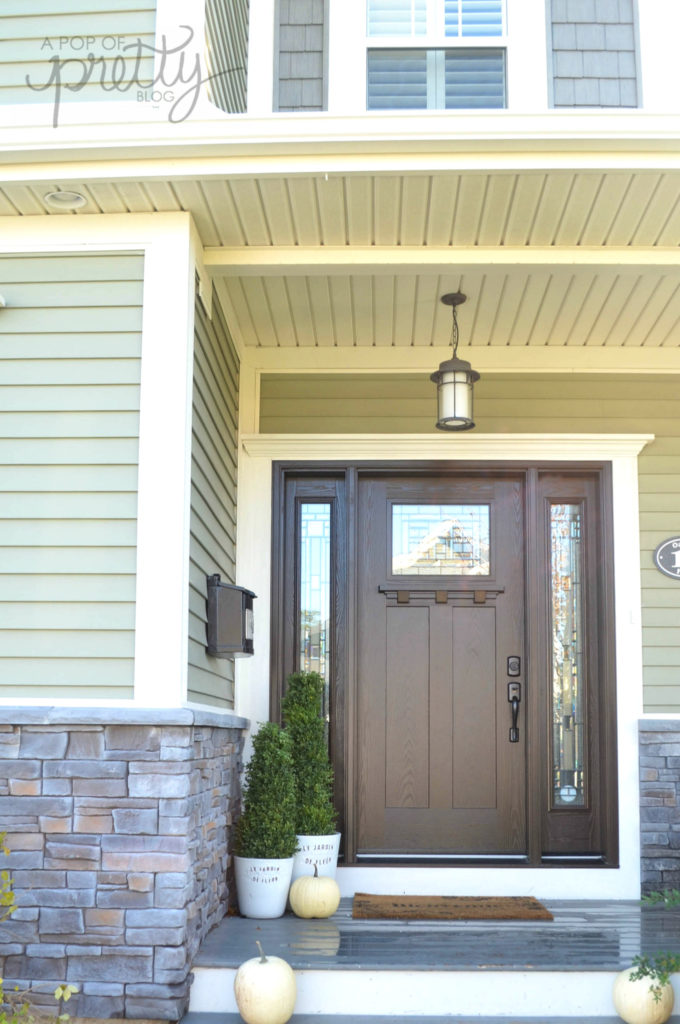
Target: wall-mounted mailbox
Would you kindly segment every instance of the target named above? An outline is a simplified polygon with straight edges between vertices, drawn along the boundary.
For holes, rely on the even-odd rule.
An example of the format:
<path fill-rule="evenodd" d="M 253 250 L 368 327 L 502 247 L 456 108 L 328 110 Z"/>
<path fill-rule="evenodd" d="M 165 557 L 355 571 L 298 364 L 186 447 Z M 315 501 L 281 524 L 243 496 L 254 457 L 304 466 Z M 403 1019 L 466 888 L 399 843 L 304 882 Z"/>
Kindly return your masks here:
<path fill-rule="evenodd" d="M 219 574 L 207 577 L 207 654 L 219 658 L 235 655 L 251 655 L 254 651 L 253 601 L 256 596 L 253 592 L 242 587 L 222 582 Z"/>

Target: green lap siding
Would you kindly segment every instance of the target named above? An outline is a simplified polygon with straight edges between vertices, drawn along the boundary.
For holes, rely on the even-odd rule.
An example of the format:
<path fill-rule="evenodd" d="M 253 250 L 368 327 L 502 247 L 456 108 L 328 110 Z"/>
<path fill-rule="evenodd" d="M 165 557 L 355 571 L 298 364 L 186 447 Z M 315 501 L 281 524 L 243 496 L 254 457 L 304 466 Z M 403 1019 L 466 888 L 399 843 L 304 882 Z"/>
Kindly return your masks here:
<path fill-rule="evenodd" d="M 210 319 L 199 301 L 196 306 L 192 435 L 191 535 L 190 547 L 188 700 L 220 707 L 234 707 L 234 658 L 218 659 L 206 655 L 206 577 L 218 573 L 226 583 L 235 583 L 237 448 L 239 364 L 216 296 Z"/>
<path fill-rule="evenodd" d="M 529 375 L 523 378 L 486 373 L 475 388 L 475 419 L 478 433 L 654 433 L 656 440 L 645 448 L 639 457 L 639 481 L 644 684 L 645 711 L 654 712 L 680 712 L 680 583 L 657 572 L 652 559 L 654 549 L 663 539 L 680 534 L 680 419 L 676 376 L 584 375 Z M 433 386 L 426 375 L 347 375 L 264 375 L 261 386 L 260 430 L 264 433 L 317 433 L 322 421 L 324 433 L 366 433 L 431 432 L 437 411 Z"/>
<path fill-rule="evenodd" d="M 87 101 L 137 101 L 138 84 L 153 81 L 153 48 L 155 44 L 156 0 L 105 0 L 101 3 L 84 0 L 4 0 L 0 6 L 0 104 L 34 103 L 54 103 L 56 99 L 56 82 L 62 82 L 60 102 Z"/>
<path fill-rule="evenodd" d="M 137 254 L 52 255 L 6 256 L 0 259 L 0 289 L 7 306 L 0 310 L 0 696 L 11 698 L 128 698 L 132 697 L 134 642 L 138 427 L 143 261 Z"/>

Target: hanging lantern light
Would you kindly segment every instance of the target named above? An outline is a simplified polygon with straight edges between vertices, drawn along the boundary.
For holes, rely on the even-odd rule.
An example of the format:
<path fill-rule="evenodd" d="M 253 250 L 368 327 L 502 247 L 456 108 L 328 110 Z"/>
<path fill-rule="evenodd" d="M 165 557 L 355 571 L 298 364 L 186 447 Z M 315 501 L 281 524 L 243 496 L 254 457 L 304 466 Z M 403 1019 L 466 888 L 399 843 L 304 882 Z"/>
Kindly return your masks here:
<path fill-rule="evenodd" d="M 480 374 L 471 368 L 471 363 L 457 358 L 457 352 L 459 337 L 456 308 L 466 300 L 466 296 L 459 292 L 445 294 L 441 298 L 441 302 L 452 307 L 452 343 L 453 351 L 452 358 L 440 364 L 438 370 L 429 377 L 437 385 L 438 417 L 436 425 L 437 429 L 451 431 L 474 429 L 473 412 L 473 384 L 480 379 Z"/>

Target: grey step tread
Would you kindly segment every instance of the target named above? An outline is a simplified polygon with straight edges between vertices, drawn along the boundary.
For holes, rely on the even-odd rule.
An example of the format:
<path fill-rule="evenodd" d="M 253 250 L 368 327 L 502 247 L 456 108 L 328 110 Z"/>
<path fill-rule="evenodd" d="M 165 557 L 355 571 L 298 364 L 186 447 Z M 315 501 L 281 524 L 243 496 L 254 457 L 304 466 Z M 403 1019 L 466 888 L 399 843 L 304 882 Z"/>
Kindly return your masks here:
<path fill-rule="evenodd" d="M 641 909 L 638 903 L 612 903 L 544 901 L 554 913 L 554 922 L 418 922 L 356 921 L 351 918 L 351 900 L 343 900 L 339 912 L 328 920 L 305 921 L 289 914 L 279 919 L 258 921 L 229 916 L 206 937 L 194 962 L 194 968 L 235 968 L 258 952 L 254 941 L 259 938 L 267 954 L 284 958 L 296 969 L 315 970 L 530 971 L 534 972 L 617 971 L 629 966 L 636 953 L 667 949 L 680 954 L 680 913 L 676 910 Z"/>
<path fill-rule="evenodd" d="M 409 1016 L 294 1014 L 289 1024 L 386 1024 L 399 1021 L 403 1024 L 621 1024 L 621 1020 L 618 1016 L 584 1017 L 523 1017 L 515 1016 L 495 1017 L 483 1016 Z M 244 1024 L 239 1014 L 227 1013 L 190 1012 L 182 1018 L 180 1024 Z M 672 1016 L 668 1024 L 680 1024 L 680 1017 Z"/>

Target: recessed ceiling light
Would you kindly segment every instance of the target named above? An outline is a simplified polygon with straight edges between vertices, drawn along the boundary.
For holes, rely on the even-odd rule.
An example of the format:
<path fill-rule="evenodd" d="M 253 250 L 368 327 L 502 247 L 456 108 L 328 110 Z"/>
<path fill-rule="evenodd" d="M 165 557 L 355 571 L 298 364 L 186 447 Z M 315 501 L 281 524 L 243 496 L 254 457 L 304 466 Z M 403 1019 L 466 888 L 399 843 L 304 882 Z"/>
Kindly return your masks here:
<path fill-rule="evenodd" d="M 87 199 L 79 192 L 64 190 L 58 190 L 44 194 L 44 200 L 46 204 L 54 209 L 65 210 L 75 210 L 81 208 L 87 204 Z"/>

